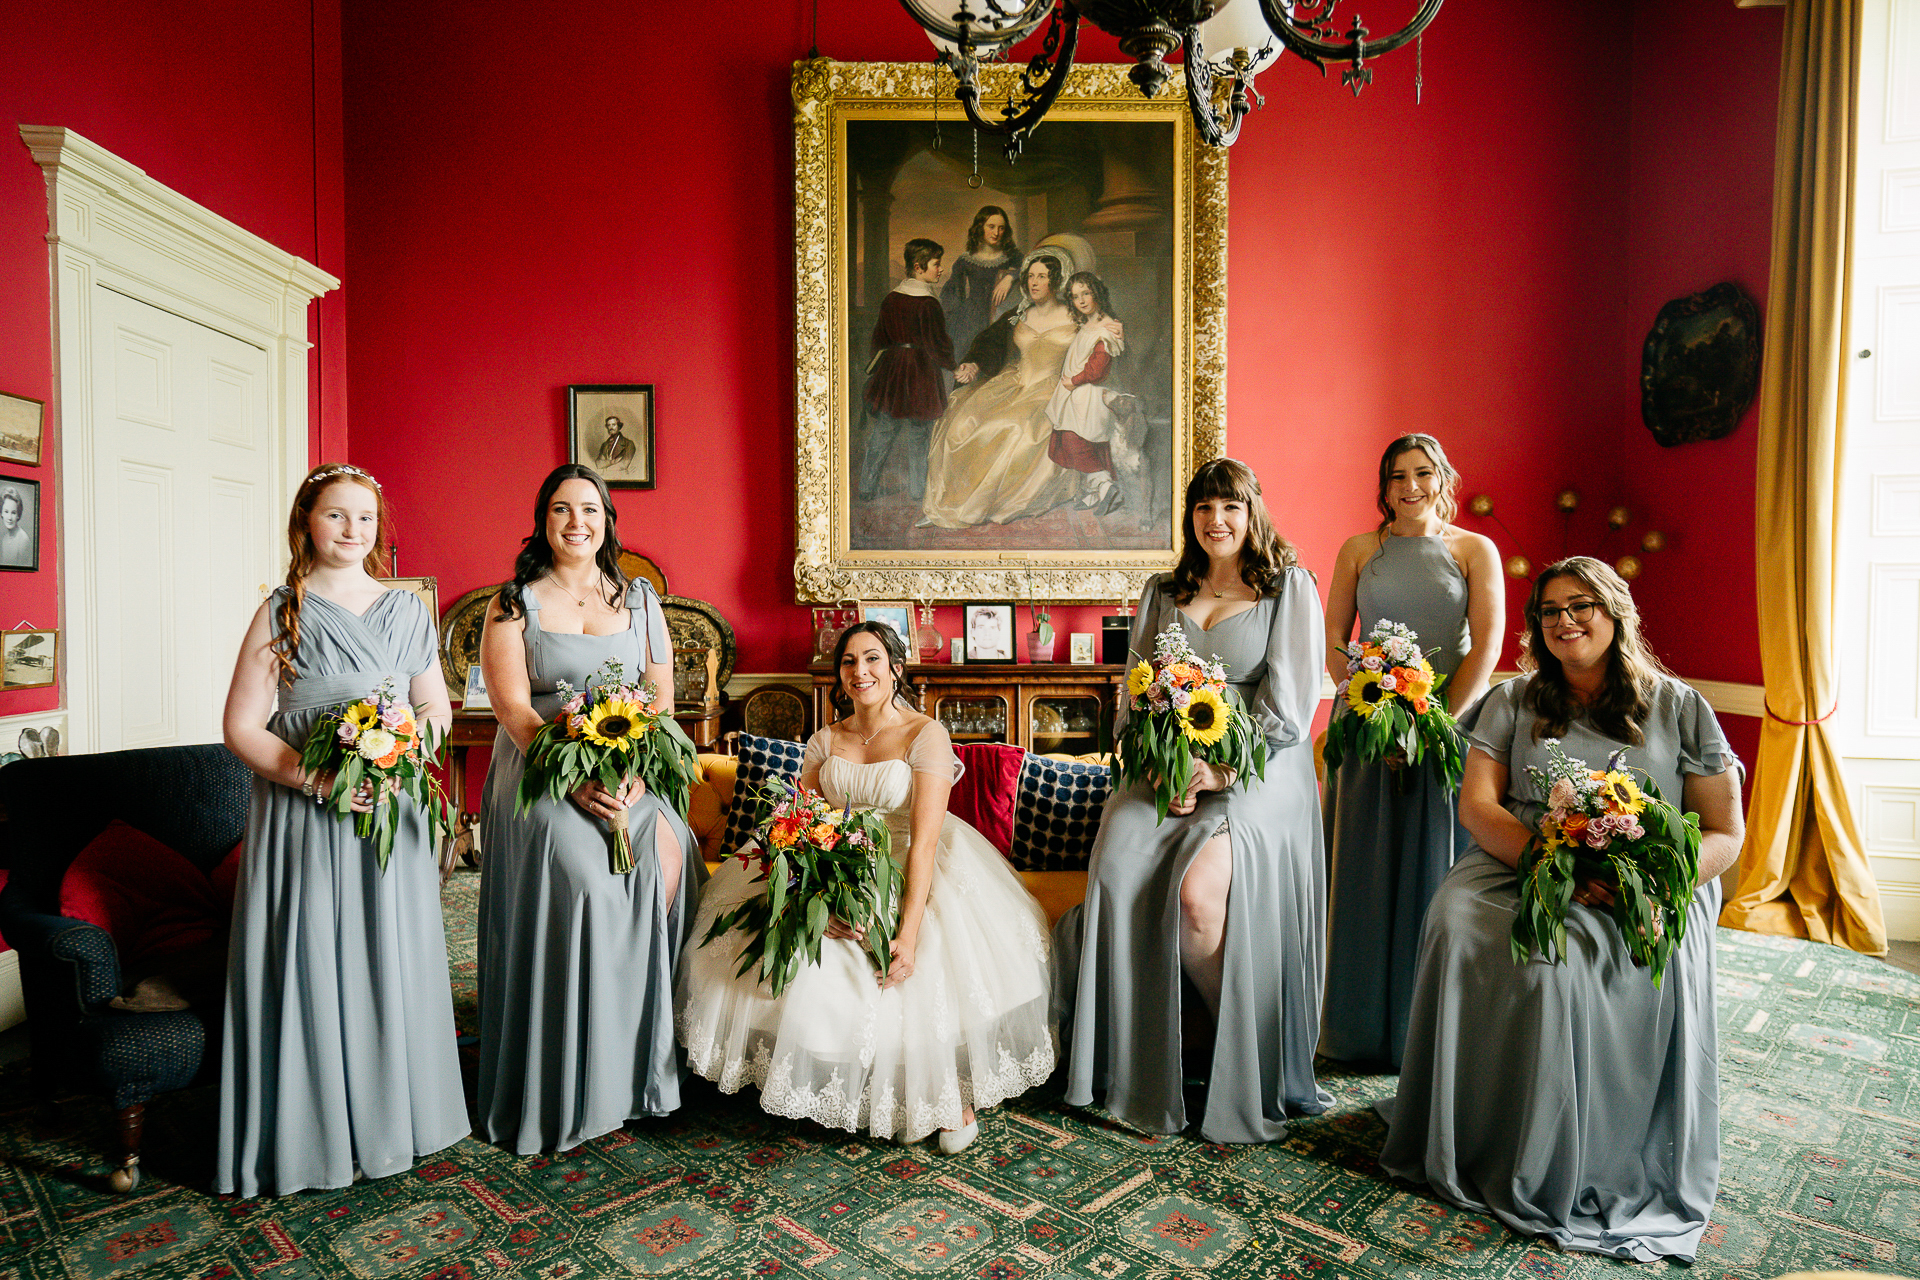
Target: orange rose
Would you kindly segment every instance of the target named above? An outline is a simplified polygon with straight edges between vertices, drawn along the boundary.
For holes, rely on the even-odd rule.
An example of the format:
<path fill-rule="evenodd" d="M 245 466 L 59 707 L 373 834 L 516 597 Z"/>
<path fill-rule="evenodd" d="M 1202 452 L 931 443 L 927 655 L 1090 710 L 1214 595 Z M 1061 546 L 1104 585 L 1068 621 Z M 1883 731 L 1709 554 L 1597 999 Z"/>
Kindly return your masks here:
<path fill-rule="evenodd" d="M 378 768 L 390 768 L 398 761 L 403 752 L 402 744 L 396 742 L 394 748 L 385 756 L 373 762 Z"/>
<path fill-rule="evenodd" d="M 1575 814 L 1566 819 L 1561 826 L 1567 840 L 1571 843 L 1576 843 L 1580 842 L 1589 824 L 1589 818 L 1583 814 Z"/>
<path fill-rule="evenodd" d="M 1425 696 L 1417 696 L 1412 699 L 1412 703 L 1416 714 L 1423 715 L 1427 714 L 1430 708 L 1430 702 Z"/>

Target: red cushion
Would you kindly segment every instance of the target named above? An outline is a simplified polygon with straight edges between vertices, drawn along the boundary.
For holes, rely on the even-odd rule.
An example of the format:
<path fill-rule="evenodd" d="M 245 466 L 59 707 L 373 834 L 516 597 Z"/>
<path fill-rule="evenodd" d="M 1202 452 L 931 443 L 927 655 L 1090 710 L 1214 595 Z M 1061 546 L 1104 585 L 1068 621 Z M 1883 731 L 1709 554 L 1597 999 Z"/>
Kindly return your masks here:
<path fill-rule="evenodd" d="M 1005 856 L 1010 853 L 1013 837 L 1015 803 L 1019 775 L 1026 752 L 1018 746 L 994 743 L 965 743 L 956 745 L 955 750 L 965 768 L 963 775 L 953 788 L 949 800 L 949 811 L 977 829 Z"/>
<path fill-rule="evenodd" d="M 5 868 L 0 868 L 0 890 L 4 890 L 7 881 L 8 873 Z M 4 938 L 0 938 L 0 952 L 13 949 L 5 943 Z"/>
<path fill-rule="evenodd" d="M 222 905 L 210 880 L 188 860 L 146 834 L 116 820 L 76 857 L 61 884 L 60 914 L 94 923 L 112 935 L 123 964 L 145 962 L 206 944 L 228 925 L 231 907 Z"/>

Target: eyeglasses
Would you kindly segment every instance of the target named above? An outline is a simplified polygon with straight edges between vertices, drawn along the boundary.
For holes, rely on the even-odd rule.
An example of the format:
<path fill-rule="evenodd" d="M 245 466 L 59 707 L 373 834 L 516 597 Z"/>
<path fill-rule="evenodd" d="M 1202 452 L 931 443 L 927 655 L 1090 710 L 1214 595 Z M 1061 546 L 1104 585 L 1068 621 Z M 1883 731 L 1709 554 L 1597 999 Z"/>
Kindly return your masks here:
<path fill-rule="evenodd" d="M 1544 627 L 1556 626 L 1564 613 L 1570 620 L 1577 623 L 1587 621 L 1598 606 L 1598 601 L 1585 600 L 1572 603 L 1564 608 L 1550 605 L 1540 608 L 1537 615 Z"/>

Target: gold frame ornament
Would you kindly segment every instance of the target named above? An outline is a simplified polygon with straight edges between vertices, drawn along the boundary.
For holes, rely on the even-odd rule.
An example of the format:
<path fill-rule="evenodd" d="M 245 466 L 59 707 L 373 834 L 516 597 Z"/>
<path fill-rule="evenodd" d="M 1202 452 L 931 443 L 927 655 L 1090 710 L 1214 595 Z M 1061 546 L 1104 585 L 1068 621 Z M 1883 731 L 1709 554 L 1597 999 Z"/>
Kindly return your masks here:
<path fill-rule="evenodd" d="M 796 599 L 800 602 L 881 599 L 1104 601 L 1134 596 L 1145 578 L 1168 567 L 1178 555 L 1182 494 L 1196 466 L 1225 452 L 1227 151 L 1200 143 L 1187 108 L 1183 75 L 1177 68 L 1153 99 L 1144 99 L 1121 65 L 1075 66 L 1048 121 L 1145 122 L 1172 126 L 1170 265 L 1165 294 L 1173 310 L 1165 338 L 1172 379 L 1170 439 L 1145 482 L 1151 523 L 1142 523 L 1132 546 L 1064 546 L 1043 548 L 855 546 L 856 487 L 851 444 L 862 368 L 851 367 L 867 347 L 867 333 L 849 334 L 854 291 L 847 126 L 850 121 L 937 122 L 946 132 L 945 150 L 959 156 L 971 141 L 971 129 L 950 108 L 954 78 L 936 64 L 848 64 L 817 57 L 794 66 L 796 220 Z M 1007 64 L 981 67 L 983 99 L 1005 99 L 1022 69 Z M 949 270 L 965 248 L 958 242 L 945 248 Z"/>

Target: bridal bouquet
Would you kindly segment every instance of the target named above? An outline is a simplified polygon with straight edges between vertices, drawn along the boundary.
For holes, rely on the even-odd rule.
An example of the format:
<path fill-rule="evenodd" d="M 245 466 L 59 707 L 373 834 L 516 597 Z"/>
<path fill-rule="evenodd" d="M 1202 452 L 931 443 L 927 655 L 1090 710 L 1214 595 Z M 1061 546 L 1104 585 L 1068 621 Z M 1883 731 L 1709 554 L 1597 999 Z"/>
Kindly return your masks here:
<path fill-rule="evenodd" d="M 332 771 L 331 790 L 318 798 L 343 817 L 353 816 L 358 837 L 374 839 L 377 864 L 384 873 L 397 830 L 393 793 L 403 793 L 424 809 L 435 845 L 455 826 L 451 806 L 429 767 L 437 758 L 437 743 L 428 740 L 419 710 L 400 699 L 390 678 L 364 699 L 319 715 L 301 749 L 300 763 L 310 776 Z M 364 783 L 371 783 L 373 806 L 371 812 L 354 814 L 351 807 L 354 791 Z"/>
<path fill-rule="evenodd" d="M 1192 649 L 1177 621 L 1156 637 L 1152 659 L 1139 661 L 1128 674 L 1129 712 L 1118 741 L 1118 773 L 1123 784 L 1145 778 L 1153 785 L 1158 820 L 1164 823 L 1170 803 L 1184 794 L 1191 780 L 1193 757 L 1264 778 L 1267 744 L 1227 683 L 1225 667 L 1220 662 L 1202 660 Z"/>
<path fill-rule="evenodd" d="M 870 809 L 835 808 L 822 796 L 782 778 L 757 791 L 758 819 L 752 840 L 734 854 L 746 865 L 758 864 L 767 892 L 714 919 L 702 946 L 738 927 L 747 935 L 736 977 L 757 969 L 777 999 L 804 962 L 817 964 L 830 918 L 865 929 L 865 945 L 881 974 L 891 967 L 896 905 L 904 877 L 890 855 L 891 834 L 880 813 Z"/>
<path fill-rule="evenodd" d="M 1557 740 L 1548 739 L 1549 767 L 1529 766 L 1527 771 L 1548 807 L 1538 824 L 1541 837 L 1520 860 L 1520 898 L 1510 940 L 1515 964 L 1525 964 L 1536 949 L 1553 964 L 1566 957 L 1565 912 L 1577 884 L 1597 878 L 1613 889 L 1613 917 L 1636 965 L 1648 967 L 1658 988 L 1668 958 L 1684 938 L 1688 907 L 1697 885 L 1700 836 L 1698 817 L 1665 801 L 1649 777 L 1643 787 L 1623 765 L 1624 749 L 1610 757 L 1604 770 L 1594 770 L 1565 753 Z"/>
<path fill-rule="evenodd" d="M 1446 677 L 1437 675 L 1418 646 L 1416 633 L 1402 624 L 1381 620 L 1364 640 L 1346 644 L 1347 677 L 1336 689 L 1336 699 L 1344 698 L 1353 715 L 1335 715 L 1327 730 L 1323 753 L 1328 770 L 1336 769 L 1350 752 L 1369 764 L 1397 757 L 1413 768 L 1429 762 L 1437 779 L 1450 791 L 1458 791 L 1464 772 L 1465 745 L 1454 718 L 1436 695 Z"/>
<path fill-rule="evenodd" d="M 631 683 L 620 660 L 610 658 L 588 680 L 585 689 L 577 691 L 564 680 L 555 685 L 563 704 L 553 720 L 541 727 L 526 752 L 526 764 L 516 803 L 522 814 L 543 796 L 557 801 L 594 779 L 613 794 L 635 777 L 672 809 L 684 815 L 699 767 L 694 747 L 671 716 L 651 709 L 659 694 L 652 682 Z M 611 874 L 628 875 L 635 867 L 626 811 L 608 820 Z"/>

